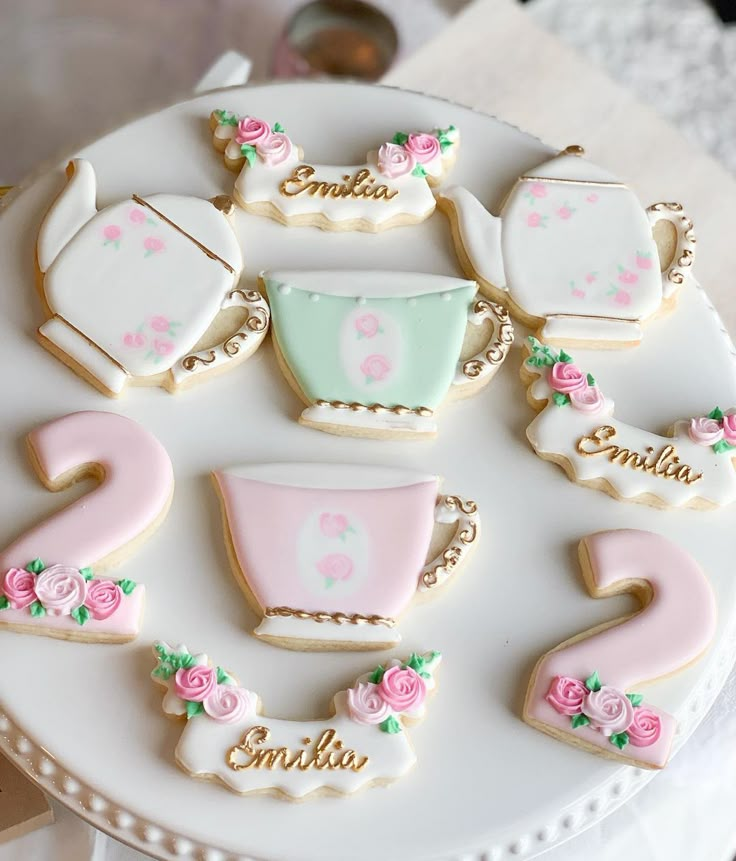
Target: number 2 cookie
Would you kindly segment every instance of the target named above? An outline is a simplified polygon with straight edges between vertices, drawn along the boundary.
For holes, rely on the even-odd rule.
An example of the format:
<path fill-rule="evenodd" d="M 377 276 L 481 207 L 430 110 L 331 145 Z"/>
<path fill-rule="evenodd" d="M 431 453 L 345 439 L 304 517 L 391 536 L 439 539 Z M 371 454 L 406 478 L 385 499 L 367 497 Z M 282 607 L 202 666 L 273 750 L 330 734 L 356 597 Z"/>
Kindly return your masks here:
<path fill-rule="evenodd" d="M 239 172 L 234 191 L 235 200 L 249 212 L 270 217 L 288 225 L 312 225 L 328 230 L 356 230 L 374 232 L 391 227 L 423 221 L 435 211 L 435 201 L 431 187 L 439 182 L 454 162 L 459 145 L 459 131 L 453 126 L 428 132 L 397 132 L 391 141 L 383 143 L 377 151 L 369 152 L 363 164 L 346 166 L 318 164 L 304 161 L 302 150 L 287 134 L 281 125 L 250 116 L 240 117 L 223 109 L 211 113 L 210 122 L 215 147 L 223 153 L 227 168 Z"/>
<path fill-rule="evenodd" d="M 211 665 L 206 654 L 191 654 L 186 647 L 157 642 L 154 647 L 157 663 L 151 677 L 166 689 L 162 708 L 167 715 L 188 719 L 174 753 L 179 767 L 193 777 L 215 779 L 237 794 L 265 793 L 296 800 L 322 795 L 349 795 L 372 784 L 386 785 L 404 775 L 415 764 L 416 756 L 407 737 L 406 727 L 424 718 L 426 702 L 435 685 L 434 676 L 441 659 L 439 652 L 412 654 L 402 662 L 394 658 L 358 678 L 352 688 L 338 692 L 333 699 L 332 716 L 321 720 L 292 721 L 264 716 L 258 695 L 240 686 L 226 670 Z"/>
<path fill-rule="evenodd" d="M 238 364 L 252 354 L 264 339 L 269 321 L 268 307 L 257 292 L 237 289 L 243 260 L 229 217 L 234 205 L 227 196 L 208 200 L 173 194 L 137 195 L 98 211 L 96 203 L 97 180 L 91 163 L 75 158 L 68 167 L 68 183 L 47 213 L 38 235 L 37 256 L 49 318 L 37 332 L 42 345 L 103 393 L 116 398 L 129 384 L 161 386 L 172 391 Z M 217 318 L 221 310 L 240 308 L 243 321 L 237 331 L 225 330 Z"/>
<path fill-rule="evenodd" d="M 442 192 L 437 205 L 449 216 L 458 256 L 467 274 L 477 280 L 490 297 L 509 306 L 512 313 L 549 343 L 562 346 L 609 347 L 635 346 L 641 339 L 643 322 L 674 307 L 677 289 L 688 277 L 696 246 L 691 223 L 679 204 L 659 203 L 644 210 L 632 191 L 609 172 L 582 158 L 582 148 L 572 145 L 547 162 L 522 175 L 508 193 L 499 216 L 492 215 L 466 188 L 454 187 Z M 653 237 L 653 226 L 662 221 L 669 221 L 676 239 L 662 240 L 663 259 L 672 261 L 661 274 L 659 248 Z"/>

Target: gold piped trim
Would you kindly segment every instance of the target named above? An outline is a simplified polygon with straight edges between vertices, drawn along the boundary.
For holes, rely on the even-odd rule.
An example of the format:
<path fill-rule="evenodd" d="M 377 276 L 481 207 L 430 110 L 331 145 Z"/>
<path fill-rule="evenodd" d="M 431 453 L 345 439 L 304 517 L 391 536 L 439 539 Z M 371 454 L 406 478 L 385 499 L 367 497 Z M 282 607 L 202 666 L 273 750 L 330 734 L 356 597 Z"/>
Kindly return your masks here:
<path fill-rule="evenodd" d="M 86 341 L 89 345 L 93 347 L 120 370 L 128 377 L 131 376 L 130 372 L 118 361 L 92 340 L 83 332 L 75 326 L 69 322 L 66 318 L 59 314 L 52 315 L 57 318 Z"/>
<path fill-rule="evenodd" d="M 365 624 L 376 625 L 382 625 L 390 628 L 395 626 L 396 621 L 391 618 L 374 615 L 367 616 L 359 613 L 347 614 L 340 612 L 329 613 L 324 611 L 306 611 L 283 606 L 267 608 L 263 611 L 265 616 L 271 618 L 296 618 L 302 620 L 310 620 L 319 623 L 329 622 L 340 625 L 344 624 L 361 625 Z"/>
<path fill-rule="evenodd" d="M 473 313 L 477 315 L 488 315 L 492 313 L 499 325 L 498 333 L 494 341 L 485 352 L 485 358 L 475 358 L 467 360 L 463 365 L 462 371 L 464 376 L 472 380 L 480 376 L 484 371 L 486 364 L 493 366 L 501 364 L 505 359 L 514 340 L 514 332 L 508 311 L 500 304 L 481 299 L 476 302 L 473 308 Z"/>
<path fill-rule="evenodd" d="M 458 530 L 451 544 L 442 554 L 437 564 L 422 575 L 422 583 L 428 590 L 439 583 L 439 573 L 442 569 L 449 573 L 461 562 L 478 537 L 478 524 L 475 519 L 464 523 L 461 519 Z M 443 497 L 442 503 L 448 510 L 458 510 L 468 517 L 474 517 L 477 513 L 477 504 L 472 500 L 465 500 L 455 495 Z"/>
<path fill-rule="evenodd" d="M 216 361 L 216 355 L 214 350 L 210 350 L 206 358 L 198 355 L 191 355 L 184 358 L 181 362 L 182 367 L 189 372 L 193 371 L 200 365 L 210 365 Z"/>
<path fill-rule="evenodd" d="M 366 405 L 355 402 L 349 403 L 337 400 L 333 401 L 317 400 L 313 404 L 318 407 L 329 407 L 340 410 L 348 410 L 356 412 L 368 411 L 375 414 L 387 413 L 391 413 L 402 416 L 412 414 L 421 417 L 431 417 L 434 412 L 430 409 L 425 407 L 411 408 L 401 405 L 397 405 L 393 407 L 389 407 L 376 403 L 370 405 Z"/>
<path fill-rule="evenodd" d="M 147 201 L 135 194 L 131 197 L 136 203 L 147 208 L 175 230 L 188 239 L 210 258 L 218 262 L 229 272 L 234 275 L 235 271 L 233 267 L 195 238 L 185 231 L 178 225 L 154 207 Z"/>
<path fill-rule="evenodd" d="M 521 181 L 530 182 L 553 183 L 599 187 L 604 187 L 627 188 L 626 183 L 611 181 L 580 180 L 565 178 L 559 178 L 525 175 L 518 178 Z"/>
<path fill-rule="evenodd" d="M 697 241 L 695 236 L 693 221 L 685 214 L 682 204 L 675 202 L 659 202 L 648 207 L 648 212 L 664 213 L 666 218 L 667 212 L 679 217 L 680 224 L 678 232 L 681 238 L 681 242 L 686 243 L 688 247 L 683 247 L 677 259 L 675 265 L 671 266 L 667 273 L 667 277 L 670 282 L 678 286 L 683 283 L 686 275 L 685 270 L 692 266 L 694 258 L 694 247 Z M 674 219 L 666 219 L 671 221 L 674 225 Z"/>

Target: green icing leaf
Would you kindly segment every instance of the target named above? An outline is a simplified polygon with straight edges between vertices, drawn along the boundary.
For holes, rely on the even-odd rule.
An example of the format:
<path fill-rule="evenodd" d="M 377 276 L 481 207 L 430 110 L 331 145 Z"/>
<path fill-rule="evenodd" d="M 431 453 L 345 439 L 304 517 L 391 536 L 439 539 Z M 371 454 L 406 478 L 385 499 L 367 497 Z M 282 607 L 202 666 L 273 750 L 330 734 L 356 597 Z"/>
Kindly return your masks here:
<path fill-rule="evenodd" d="M 425 665 L 425 660 L 422 656 L 412 652 L 408 661 L 404 665 L 405 669 L 407 667 L 412 669 L 419 673 L 422 671 Z"/>
<path fill-rule="evenodd" d="M 718 454 L 727 452 L 736 448 L 730 444 L 725 440 L 720 440 L 712 446 L 713 451 Z"/>
<path fill-rule="evenodd" d="M 431 678 L 431 674 L 423 670 L 418 673 L 422 678 L 428 679 Z"/>
<path fill-rule="evenodd" d="M 90 616 L 90 611 L 83 605 L 71 611 L 71 616 L 81 627 L 89 620 Z"/>
<path fill-rule="evenodd" d="M 233 113 L 219 109 L 214 111 L 220 125 L 228 125 L 237 126 L 238 122 L 237 116 Z"/>
<path fill-rule="evenodd" d="M 585 680 L 585 684 L 589 691 L 595 692 L 599 691 L 602 685 L 601 684 L 597 671 L 595 671 Z"/>
<path fill-rule="evenodd" d="M 443 154 L 449 147 L 453 146 L 453 142 L 443 135 L 440 135 L 438 141 L 439 139 L 440 149 Z"/>
<path fill-rule="evenodd" d="M 587 380 L 588 385 L 592 387 L 596 385 L 595 379 L 594 378 L 592 374 L 588 373 L 586 378 Z"/>
<path fill-rule="evenodd" d="M 385 672 L 385 668 L 380 664 L 369 676 L 368 681 L 374 684 L 380 684 L 381 681 Z"/>
<path fill-rule="evenodd" d="M 164 680 L 168 680 L 172 676 L 172 671 L 170 667 L 166 664 L 160 664 L 153 670 L 152 675 L 155 677 L 160 678 Z"/>
<path fill-rule="evenodd" d="M 9 605 L 9 601 L 7 597 L 8 596 L 3 595 L 1 596 L 0 597 L 0 610 L 8 609 Z"/>
<path fill-rule="evenodd" d="M 569 363 L 573 361 L 571 356 L 564 351 L 565 350 L 560 350 L 558 357 L 558 362 Z"/>
<path fill-rule="evenodd" d="M 441 657 L 441 652 L 437 651 L 438 650 L 433 650 L 430 654 L 430 655 L 429 659 L 425 662 L 429 663 L 432 662 Z"/>
<path fill-rule="evenodd" d="M 227 684 L 231 685 L 235 684 L 234 679 L 224 670 L 218 666 L 216 667 L 217 683 L 220 684 Z"/>
<path fill-rule="evenodd" d="M 256 158 L 256 150 L 255 146 L 246 143 L 241 145 L 241 152 L 245 157 L 251 167 L 255 164 Z"/>
<path fill-rule="evenodd" d="M 279 133 L 284 133 L 285 130 L 281 123 L 277 122 L 275 122 L 273 126 L 273 131 Z"/>
<path fill-rule="evenodd" d="M 46 615 L 46 610 L 40 602 L 36 601 L 30 605 L 30 612 L 33 617 L 42 617 Z"/>
<path fill-rule="evenodd" d="M 640 706 L 643 700 L 643 695 L 635 693 L 629 693 L 625 695 L 629 699 L 633 706 Z"/>
<path fill-rule="evenodd" d="M 46 568 L 43 562 L 40 558 L 36 558 L 26 566 L 26 570 L 34 574 L 39 574 Z"/>
<path fill-rule="evenodd" d="M 204 712 L 204 705 L 200 702 L 196 702 L 186 701 L 186 712 L 187 720 L 191 719 L 191 718 Z"/>
<path fill-rule="evenodd" d="M 119 580 L 117 584 L 125 595 L 128 596 L 133 592 L 137 585 L 138 584 L 134 581 L 126 578 Z"/>
<path fill-rule="evenodd" d="M 552 396 L 555 403 L 558 407 L 562 407 L 570 403 L 570 399 L 568 395 L 558 392 L 554 392 Z"/>
<path fill-rule="evenodd" d="M 391 734 L 401 733 L 402 729 L 400 722 L 392 715 L 379 724 L 381 731 Z"/>
<path fill-rule="evenodd" d="M 613 734 L 609 737 L 609 741 L 614 745 L 621 750 L 629 743 L 629 736 L 627 732 L 622 732 Z"/>
<path fill-rule="evenodd" d="M 581 713 L 582 714 L 573 715 L 571 718 L 571 725 L 574 730 L 578 728 L 589 724 L 590 720 L 587 716 Z"/>
<path fill-rule="evenodd" d="M 89 580 L 93 579 L 93 569 L 88 566 L 83 568 L 79 569 L 79 573 L 83 576 L 85 580 L 89 581 Z"/>
<path fill-rule="evenodd" d="M 427 174 L 425 168 L 421 164 L 417 164 L 411 172 L 413 176 L 421 177 L 425 177 Z"/>
<path fill-rule="evenodd" d="M 399 145 L 404 145 L 408 139 L 408 134 L 401 132 L 396 132 L 392 139 L 392 143 Z"/>
<path fill-rule="evenodd" d="M 711 419 L 720 420 L 724 418 L 724 413 L 716 406 L 708 415 L 707 417 Z"/>

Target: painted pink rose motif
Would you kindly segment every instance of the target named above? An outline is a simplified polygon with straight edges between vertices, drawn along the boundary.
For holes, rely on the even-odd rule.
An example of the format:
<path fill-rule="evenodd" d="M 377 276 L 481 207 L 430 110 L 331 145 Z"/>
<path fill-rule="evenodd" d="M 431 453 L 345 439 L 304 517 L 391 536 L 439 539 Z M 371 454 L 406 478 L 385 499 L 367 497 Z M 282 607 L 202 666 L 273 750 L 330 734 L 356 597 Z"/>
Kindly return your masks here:
<path fill-rule="evenodd" d="M 563 394 L 570 394 L 575 391 L 583 389 L 587 386 L 587 378 L 576 364 L 565 362 L 556 362 L 549 371 L 549 383 L 554 390 Z"/>
<path fill-rule="evenodd" d="M 26 608 L 36 600 L 35 585 L 35 575 L 23 569 L 12 568 L 5 573 L 2 589 L 11 609 L 21 610 Z"/>
<path fill-rule="evenodd" d="M 385 702 L 397 713 L 416 711 L 425 700 L 427 690 L 425 681 L 416 671 L 409 667 L 403 668 L 399 666 L 393 666 L 386 670 L 379 686 L 380 693 Z"/>
<path fill-rule="evenodd" d="M 145 250 L 144 257 L 149 257 L 152 255 L 160 253 L 165 249 L 165 245 L 163 241 L 157 237 L 149 236 L 143 242 Z"/>
<path fill-rule="evenodd" d="M 258 699 L 250 692 L 240 687 L 234 685 L 218 684 L 214 689 L 203 701 L 204 712 L 218 723 L 229 724 L 238 723 L 249 715 L 255 714 Z"/>
<path fill-rule="evenodd" d="M 595 204 L 599 200 L 599 196 L 595 193 L 592 193 L 586 197 L 586 201 L 591 204 Z"/>
<path fill-rule="evenodd" d="M 88 582 L 87 594 L 85 605 L 88 609 L 92 618 L 101 621 L 110 617 L 119 608 L 123 595 L 121 588 L 111 580 L 100 579 Z"/>
<path fill-rule="evenodd" d="M 543 216 L 537 211 L 528 214 L 526 222 L 528 226 L 533 228 L 540 227 L 546 227 L 547 216 Z"/>
<path fill-rule="evenodd" d="M 110 224 L 103 229 L 104 242 L 103 243 L 104 246 L 111 245 L 117 250 L 119 249 L 122 232 L 119 226 Z"/>
<path fill-rule="evenodd" d="M 362 725 L 376 725 L 381 723 L 390 715 L 391 711 L 389 704 L 384 700 L 381 694 L 380 686 L 369 682 L 362 682 L 347 691 L 348 708 L 351 719 Z"/>
<path fill-rule="evenodd" d="M 85 603 L 87 591 L 87 583 L 84 577 L 77 569 L 58 564 L 48 567 L 36 577 L 35 588 L 37 599 L 43 606 L 48 614 L 53 616 L 70 615 L 72 611 Z"/>
<path fill-rule="evenodd" d="M 638 282 L 639 276 L 634 272 L 619 266 L 620 275 L 619 273 L 618 279 L 621 283 L 626 284 L 634 284 Z"/>
<path fill-rule="evenodd" d="M 373 314 L 366 314 L 359 317 L 355 320 L 355 327 L 358 339 L 367 338 L 373 338 L 376 334 L 383 333 L 383 330 L 380 326 L 379 319 Z"/>
<path fill-rule="evenodd" d="M 570 401 L 573 407 L 580 412 L 591 415 L 597 414 L 603 410 L 605 406 L 605 399 L 598 387 L 587 385 L 585 387 L 569 393 Z"/>
<path fill-rule="evenodd" d="M 573 288 L 571 292 L 572 295 L 577 298 L 585 298 L 586 294 L 587 293 L 583 290 L 579 288 Z"/>
<path fill-rule="evenodd" d="M 532 183 L 529 188 L 529 192 L 533 198 L 540 199 L 547 197 L 547 186 L 543 183 L 538 182 L 536 183 Z"/>
<path fill-rule="evenodd" d="M 168 339 L 156 338 L 153 343 L 153 350 L 160 358 L 168 355 L 174 350 L 174 343 Z"/>
<path fill-rule="evenodd" d="M 140 332 L 127 332 L 123 337 L 123 342 L 126 347 L 133 349 L 139 348 L 145 345 L 146 339 L 144 335 Z"/>
<path fill-rule="evenodd" d="M 628 306 L 631 301 L 631 294 L 625 290 L 617 289 L 614 295 L 614 302 L 621 306 Z"/>
<path fill-rule="evenodd" d="M 733 446 L 736 446 L 736 414 L 725 414 L 722 421 L 723 437 L 726 442 Z"/>
<path fill-rule="evenodd" d="M 409 134 L 404 146 L 407 151 L 413 156 L 417 163 L 422 164 L 427 164 L 438 158 L 441 154 L 441 149 L 439 141 L 433 134 L 422 133 Z"/>
<path fill-rule="evenodd" d="M 290 139 L 283 132 L 273 132 L 266 138 L 258 142 L 256 149 L 259 156 L 267 166 L 272 167 L 280 164 L 289 158 L 292 152 L 293 146 Z"/>
<path fill-rule="evenodd" d="M 651 269 L 652 265 L 651 255 L 650 252 L 645 252 L 637 251 L 636 256 L 636 266 L 641 269 L 646 270 Z"/>
<path fill-rule="evenodd" d="M 360 369 L 366 377 L 366 383 L 379 382 L 385 380 L 391 371 L 391 365 L 388 359 L 384 355 L 378 354 L 372 354 L 364 359 L 360 366 Z"/>
<path fill-rule="evenodd" d="M 583 682 L 571 677 L 557 676 L 553 680 L 545 699 L 558 713 L 566 715 L 573 716 L 581 713 L 584 699 L 588 693 L 588 689 Z"/>
<path fill-rule="evenodd" d="M 590 691 L 586 696 L 582 711 L 589 719 L 592 727 L 602 732 L 605 737 L 626 731 L 633 719 L 633 705 L 626 695 L 613 687 L 604 685 L 597 691 Z"/>
<path fill-rule="evenodd" d="M 354 567 L 352 559 L 345 554 L 337 553 L 324 555 L 316 564 L 317 569 L 325 578 L 325 588 L 332 588 L 336 582 L 350 579 L 353 573 Z"/>
<path fill-rule="evenodd" d="M 641 706 L 633 708 L 633 719 L 626 731 L 629 737 L 629 741 L 633 746 L 640 747 L 646 747 L 658 741 L 661 735 L 661 721 L 658 715 L 650 709 L 646 707 Z"/>
<path fill-rule="evenodd" d="M 341 514 L 334 514 L 325 512 L 320 515 L 319 521 L 320 529 L 323 535 L 328 538 L 338 538 L 344 541 L 346 540 L 346 534 L 350 532 L 354 533 L 355 531 L 345 516 Z"/>
<path fill-rule="evenodd" d="M 161 333 L 169 332 L 170 323 L 166 316 L 158 315 L 151 318 L 150 323 L 150 327 L 155 331 Z"/>
<path fill-rule="evenodd" d="M 596 271 L 592 271 L 585 274 L 585 279 L 586 283 L 591 284 L 595 282 L 598 273 Z"/>
<path fill-rule="evenodd" d="M 130 222 L 136 225 L 140 225 L 145 223 L 147 219 L 145 213 L 142 209 L 135 207 L 137 208 L 132 208 L 129 212 L 129 218 Z"/>
<path fill-rule="evenodd" d="M 556 213 L 559 218 L 563 220 L 567 220 L 571 218 L 575 211 L 575 208 L 570 207 L 568 203 L 566 203 L 562 206 L 557 209 Z"/>
<path fill-rule="evenodd" d="M 700 418 L 693 418 L 690 423 L 688 431 L 690 439 L 698 445 L 706 446 L 710 446 L 715 444 L 724 438 L 724 429 L 716 419 L 702 417 Z"/>
<path fill-rule="evenodd" d="M 253 117 L 244 117 L 238 123 L 235 140 L 239 144 L 247 144 L 256 145 L 266 139 L 271 133 L 271 127 L 267 122 Z"/>
<path fill-rule="evenodd" d="M 217 686 L 217 680 L 215 668 L 208 666 L 194 666 L 187 668 L 180 668 L 176 673 L 174 679 L 174 689 L 177 696 L 184 700 L 194 702 L 202 702 L 207 699 Z"/>
<path fill-rule="evenodd" d="M 399 178 L 406 175 L 411 174 L 416 165 L 416 160 L 413 154 L 403 146 L 391 143 L 384 143 L 380 148 L 378 152 L 378 169 L 381 173 L 390 178 Z"/>

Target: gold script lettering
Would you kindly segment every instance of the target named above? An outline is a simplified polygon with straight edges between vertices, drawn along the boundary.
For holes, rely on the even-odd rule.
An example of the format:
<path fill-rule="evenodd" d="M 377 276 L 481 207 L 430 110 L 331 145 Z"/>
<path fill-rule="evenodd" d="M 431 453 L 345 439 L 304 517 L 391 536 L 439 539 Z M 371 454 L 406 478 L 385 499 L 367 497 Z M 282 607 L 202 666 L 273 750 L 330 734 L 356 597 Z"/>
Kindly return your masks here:
<path fill-rule="evenodd" d="M 703 473 L 695 473 L 691 466 L 681 463 L 675 446 L 671 444 L 664 445 L 657 453 L 652 447 L 647 447 L 646 454 L 641 454 L 608 442 L 616 436 L 616 429 L 608 424 L 598 428 L 589 435 L 580 438 L 577 443 L 577 452 L 583 457 L 605 455 L 611 463 L 641 471 L 667 479 L 671 479 L 688 484 L 694 483 L 702 478 Z"/>
<path fill-rule="evenodd" d="M 346 770 L 361 771 L 369 761 L 368 757 L 361 757 L 353 750 L 345 748 L 334 729 L 325 729 L 314 744 L 308 736 L 302 740 L 307 747 L 292 751 L 285 747 L 273 748 L 259 747 L 269 741 L 271 734 L 270 730 L 263 726 L 254 726 L 245 733 L 241 742 L 229 750 L 226 759 L 228 767 L 235 771 L 241 771 L 249 769 L 267 769 L 272 770 L 279 768 L 290 771 L 295 768 L 304 771 L 314 768 L 318 770 Z M 243 761 L 243 755 L 249 758 Z"/>
<path fill-rule="evenodd" d="M 368 168 L 361 168 L 352 175 L 346 175 L 342 177 L 344 183 L 330 183 L 323 180 L 313 179 L 315 172 L 315 168 L 309 165 L 300 165 L 295 167 L 291 175 L 282 181 L 279 187 L 279 191 L 283 196 L 292 197 L 304 194 L 326 198 L 371 198 L 377 200 L 390 200 L 401 192 L 397 189 L 391 190 L 386 184 L 376 185 L 376 179 Z"/>

